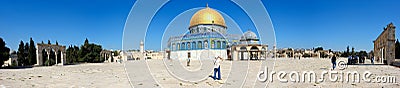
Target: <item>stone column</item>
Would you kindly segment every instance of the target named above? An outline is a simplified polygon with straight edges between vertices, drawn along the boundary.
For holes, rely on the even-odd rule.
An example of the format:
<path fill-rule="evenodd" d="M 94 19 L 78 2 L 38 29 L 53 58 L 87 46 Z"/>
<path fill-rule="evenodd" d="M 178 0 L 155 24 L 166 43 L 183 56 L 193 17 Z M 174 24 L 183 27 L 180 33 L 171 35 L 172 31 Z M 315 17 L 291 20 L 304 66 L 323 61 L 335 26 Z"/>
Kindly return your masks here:
<path fill-rule="evenodd" d="M 39 53 L 39 47 L 36 51 L 36 64 L 34 65 L 40 65 L 40 59 L 39 58 L 41 57 L 38 57 L 42 55 L 40 54 Z"/>
<path fill-rule="evenodd" d="M 47 56 L 47 60 L 50 60 L 50 56 L 49 58 L 50 54 L 50 51 L 46 50 Z"/>
<path fill-rule="evenodd" d="M 61 55 L 60 59 L 61 57 L 61 65 L 64 65 L 64 54 L 63 53 L 65 52 L 60 52 L 60 57 Z"/>
<path fill-rule="evenodd" d="M 104 58 L 107 62 L 111 62 L 110 61 L 108 58 L 106 53 L 104 53 Z"/>
<path fill-rule="evenodd" d="M 55 51 L 55 65 L 59 64 L 58 63 L 57 60 L 58 62 L 58 56 L 57 52 L 59 51 Z"/>
<path fill-rule="evenodd" d="M 103 54 L 105 61 L 110 62 L 108 58 L 107 60 L 107 54 L 103 53 L 105 54 Z"/>
<path fill-rule="evenodd" d="M 110 60 L 111 60 L 112 56 L 112 54 L 110 55 L 109 53 L 108 58 Z M 113 60 L 110 62 L 115 62 L 115 57 L 114 60 Z"/>
<path fill-rule="evenodd" d="M 380 63 L 383 63 L 383 60 L 385 59 L 385 55 L 384 51 L 385 53 L 384 48 L 383 48 L 379 51 L 381 51 L 381 54 Z"/>

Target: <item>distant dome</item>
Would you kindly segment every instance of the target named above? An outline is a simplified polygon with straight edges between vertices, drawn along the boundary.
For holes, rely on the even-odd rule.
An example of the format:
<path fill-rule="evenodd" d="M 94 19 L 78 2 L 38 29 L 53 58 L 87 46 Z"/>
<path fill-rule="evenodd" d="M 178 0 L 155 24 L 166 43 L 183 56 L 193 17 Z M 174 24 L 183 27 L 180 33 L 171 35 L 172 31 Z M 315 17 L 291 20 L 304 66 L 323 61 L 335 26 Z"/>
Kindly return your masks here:
<path fill-rule="evenodd" d="M 247 31 L 242 35 L 241 40 L 258 40 L 257 35 L 253 32 L 249 30 L 250 31 Z"/>

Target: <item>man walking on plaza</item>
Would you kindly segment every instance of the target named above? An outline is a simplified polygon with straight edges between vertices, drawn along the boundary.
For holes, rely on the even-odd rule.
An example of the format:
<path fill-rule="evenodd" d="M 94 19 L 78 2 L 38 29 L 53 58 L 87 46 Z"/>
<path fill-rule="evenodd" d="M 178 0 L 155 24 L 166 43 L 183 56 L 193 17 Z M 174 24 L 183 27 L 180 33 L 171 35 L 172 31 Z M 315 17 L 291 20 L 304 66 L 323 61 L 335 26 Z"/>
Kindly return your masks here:
<path fill-rule="evenodd" d="M 371 59 L 371 63 L 374 64 L 374 56 L 372 56 Z"/>
<path fill-rule="evenodd" d="M 187 64 L 187 66 L 190 66 L 190 57 L 191 59 L 190 53 L 188 53 Z"/>
<path fill-rule="evenodd" d="M 331 70 L 334 70 L 336 66 L 336 55 L 335 55 L 331 58 L 331 62 L 333 66 L 332 65 L 333 69 Z"/>

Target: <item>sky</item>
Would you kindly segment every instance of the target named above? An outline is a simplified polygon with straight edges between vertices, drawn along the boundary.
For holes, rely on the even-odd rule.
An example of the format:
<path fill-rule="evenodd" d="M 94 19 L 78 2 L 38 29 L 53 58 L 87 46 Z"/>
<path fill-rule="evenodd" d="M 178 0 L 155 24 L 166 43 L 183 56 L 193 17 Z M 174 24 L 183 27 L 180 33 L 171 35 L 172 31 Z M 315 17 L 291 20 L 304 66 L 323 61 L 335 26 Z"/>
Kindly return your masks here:
<path fill-rule="evenodd" d="M 344 51 L 347 46 L 353 47 L 357 50 L 366 50 L 368 51 L 373 49 L 373 45 L 372 41 L 376 39 L 386 25 L 392 22 L 397 26 L 400 22 L 400 0 L 304 0 L 262 0 L 263 3 L 272 21 L 275 32 L 277 48 L 309 48 L 321 46 L 327 49 Z M 90 42 L 102 45 L 106 49 L 122 49 L 122 40 L 125 24 L 132 7 L 136 1 L 133 0 L 0 0 L 0 36 L 12 50 L 17 50 L 20 41 L 28 42 L 31 36 L 36 43 L 43 41 L 46 43 L 48 39 L 53 43 L 57 42 L 62 45 L 82 45 L 85 39 L 88 38 Z M 218 5 L 218 2 L 211 0 L 203 0 L 199 2 L 194 2 L 200 0 L 193 0 L 192 3 L 182 2 L 176 1 L 177 6 L 181 5 L 186 8 L 204 7 L 204 3 L 208 3 L 218 10 L 225 11 L 223 7 L 230 5 Z M 249 23 L 248 19 L 239 19 L 233 20 L 240 24 L 242 29 L 253 29 L 252 25 Z M 160 15 L 157 19 L 173 19 L 172 15 Z M 149 44 L 145 49 L 159 49 L 159 46 Z M 227 15 L 238 15 L 234 12 L 241 11 L 236 8 Z M 158 24 L 152 23 L 150 27 L 165 26 L 165 24 Z M 154 35 L 164 33 L 160 31 L 149 32 Z M 168 9 L 162 10 L 166 12 L 176 11 L 176 9 Z M 396 38 L 399 38 L 399 31 L 396 31 Z M 132 14 L 140 14 L 140 12 L 132 12 Z M 156 40 L 162 40 L 158 36 Z"/>

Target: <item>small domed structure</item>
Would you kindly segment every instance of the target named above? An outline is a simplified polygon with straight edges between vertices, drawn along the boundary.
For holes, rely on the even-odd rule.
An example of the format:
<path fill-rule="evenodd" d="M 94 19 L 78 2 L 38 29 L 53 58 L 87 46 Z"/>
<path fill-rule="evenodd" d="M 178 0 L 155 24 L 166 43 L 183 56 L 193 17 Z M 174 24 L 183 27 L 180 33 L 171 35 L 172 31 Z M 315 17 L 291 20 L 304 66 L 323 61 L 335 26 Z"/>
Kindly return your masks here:
<path fill-rule="evenodd" d="M 256 34 L 253 32 L 249 30 L 250 31 L 247 31 L 242 35 L 240 40 L 241 42 L 241 44 L 258 44 L 259 40 Z"/>
<path fill-rule="evenodd" d="M 241 40 L 258 40 L 257 35 L 253 32 L 249 30 L 250 31 L 247 31 L 242 35 Z"/>

